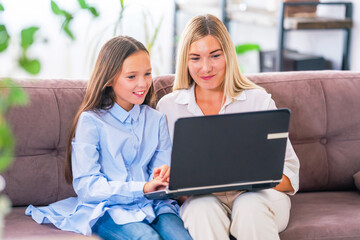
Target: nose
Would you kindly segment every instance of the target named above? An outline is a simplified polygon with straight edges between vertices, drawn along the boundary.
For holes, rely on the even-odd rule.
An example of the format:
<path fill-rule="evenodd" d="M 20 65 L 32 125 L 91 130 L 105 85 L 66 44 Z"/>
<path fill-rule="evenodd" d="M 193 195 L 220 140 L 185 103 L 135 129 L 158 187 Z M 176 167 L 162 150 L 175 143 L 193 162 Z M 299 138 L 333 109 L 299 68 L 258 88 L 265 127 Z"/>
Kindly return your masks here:
<path fill-rule="evenodd" d="M 211 72 L 213 67 L 211 61 L 209 59 L 205 58 L 203 61 L 202 66 L 202 70 L 204 73 L 208 73 Z"/>
<path fill-rule="evenodd" d="M 141 88 L 146 88 L 147 86 L 147 82 L 145 77 L 140 77 L 138 83 L 138 87 Z"/>

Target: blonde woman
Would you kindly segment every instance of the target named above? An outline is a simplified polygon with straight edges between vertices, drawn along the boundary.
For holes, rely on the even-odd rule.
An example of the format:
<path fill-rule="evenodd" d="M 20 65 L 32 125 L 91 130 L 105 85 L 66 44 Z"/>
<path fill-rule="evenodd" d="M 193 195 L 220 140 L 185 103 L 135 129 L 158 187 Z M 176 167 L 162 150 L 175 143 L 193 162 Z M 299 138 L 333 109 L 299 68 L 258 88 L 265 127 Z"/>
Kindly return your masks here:
<path fill-rule="evenodd" d="M 183 33 L 178 47 L 177 66 L 173 92 L 163 97 L 159 102 L 157 108 L 166 115 L 171 138 L 176 120 L 181 117 L 234 113 L 250 111 L 257 111 L 277 108 L 270 95 L 266 91 L 249 80 L 241 74 L 238 66 L 235 49 L 229 34 L 224 25 L 219 19 L 211 15 L 193 17 L 187 25 Z M 268 189 L 256 192 L 244 192 L 234 191 L 198 196 L 191 196 L 185 201 L 180 210 L 181 216 L 193 239 L 229 239 L 230 234 L 239 239 L 279 239 L 278 233 L 284 230 L 288 223 L 291 205 L 289 195 L 295 194 L 298 189 L 299 177 L 299 162 L 289 140 L 286 151 L 286 157 L 282 181 L 273 189 Z"/>

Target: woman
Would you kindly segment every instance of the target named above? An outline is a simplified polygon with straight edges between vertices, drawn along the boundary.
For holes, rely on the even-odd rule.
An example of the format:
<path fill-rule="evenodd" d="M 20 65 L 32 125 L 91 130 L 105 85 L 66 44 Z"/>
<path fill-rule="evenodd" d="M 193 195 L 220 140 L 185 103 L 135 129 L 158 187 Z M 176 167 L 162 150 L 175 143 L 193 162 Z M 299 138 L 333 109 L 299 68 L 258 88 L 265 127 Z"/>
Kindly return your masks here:
<path fill-rule="evenodd" d="M 211 15 L 194 17 L 187 25 L 182 35 L 178 48 L 177 65 L 173 93 L 164 96 L 159 102 L 157 108 L 167 116 L 167 121 L 171 137 L 176 119 L 183 117 L 265 110 L 276 109 L 276 106 L 270 95 L 265 90 L 253 83 L 241 74 L 238 65 L 234 45 L 223 23 L 217 18 Z M 186 227 L 194 239 L 228 239 L 230 234 L 239 239 L 279 239 L 278 233 L 284 230 L 288 223 L 291 204 L 288 195 L 293 195 L 298 190 L 299 176 L 299 162 L 289 140 L 286 151 L 283 179 L 274 189 L 268 189 L 256 192 L 246 192 L 234 191 L 198 196 L 190 196 L 181 207 L 180 213 Z"/>

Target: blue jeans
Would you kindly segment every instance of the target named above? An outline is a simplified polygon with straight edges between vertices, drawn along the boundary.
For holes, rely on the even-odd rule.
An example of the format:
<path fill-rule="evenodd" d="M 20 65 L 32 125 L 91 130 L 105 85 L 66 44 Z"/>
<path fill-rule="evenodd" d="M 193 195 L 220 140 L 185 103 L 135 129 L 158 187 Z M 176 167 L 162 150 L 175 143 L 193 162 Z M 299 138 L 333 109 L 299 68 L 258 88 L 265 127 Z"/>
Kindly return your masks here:
<path fill-rule="evenodd" d="M 142 240 L 173 240 L 177 239 L 182 240 L 190 240 L 192 239 L 187 231 L 184 227 L 183 221 L 177 215 L 169 213 L 159 215 L 154 221 L 150 224 L 143 222 L 138 222 L 130 223 L 122 225 L 117 225 L 112 219 L 107 212 L 98 220 L 92 228 L 93 233 L 105 240 L 118 240 L 122 239 L 127 240 L 137 239 Z"/>

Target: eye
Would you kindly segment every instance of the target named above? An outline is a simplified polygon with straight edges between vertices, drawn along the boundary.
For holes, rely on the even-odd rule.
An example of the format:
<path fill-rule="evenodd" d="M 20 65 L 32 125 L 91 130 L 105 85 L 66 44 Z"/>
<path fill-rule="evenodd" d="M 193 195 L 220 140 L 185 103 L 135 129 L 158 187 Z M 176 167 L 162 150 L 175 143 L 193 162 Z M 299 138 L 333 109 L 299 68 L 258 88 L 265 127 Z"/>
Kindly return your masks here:
<path fill-rule="evenodd" d="M 148 72 L 144 75 L 147 76 L 151 76 L 151 72 Z"/>
<path fill-rule="evenodd" d="M 199 60 L 201 58 L 197 57 L 193 57 L 191 58 L 190 59 L 190 60 L 195 61 Z"/>
<path fill-rule="evenodd" d="M 218 58 L 220 55 L 221 54 L 216 54 L 211 57 L 215 58 Z"/>
<path fill-rule="evenodd" d="M 134 79 L 135 77 L 135 75 L 132 75 L 127 77 L 130 79 Z"/>

